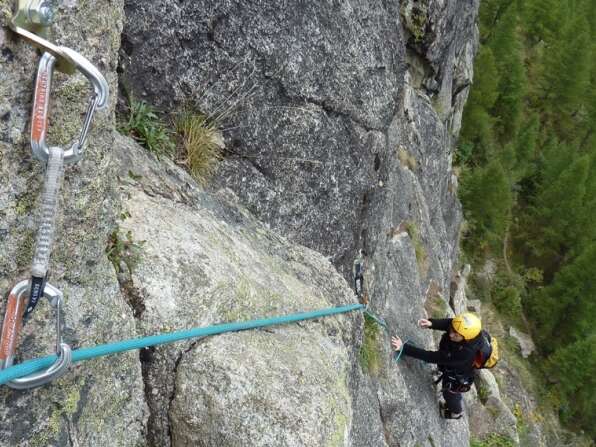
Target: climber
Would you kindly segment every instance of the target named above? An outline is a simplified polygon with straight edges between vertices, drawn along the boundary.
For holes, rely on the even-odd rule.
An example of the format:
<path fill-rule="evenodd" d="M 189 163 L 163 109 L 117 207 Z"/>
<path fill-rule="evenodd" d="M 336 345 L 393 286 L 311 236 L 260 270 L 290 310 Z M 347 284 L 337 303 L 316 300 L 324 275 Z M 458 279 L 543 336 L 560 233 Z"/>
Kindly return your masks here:
<path fill-rule="evenodd" d="M 462 393 L 469 390 L 474 380 L 474 361 L 479 348 L 481 328 L 481 321 L 477 316 L 471 313 L 463 313 L 451 319 L 419 319 L 418 327 L 445 331 L 441 338 L 438 351 L 427 351 L 405 343 L 397 336 L 392 336 L 392 345 L 395 351 L 402 351 L 403 355 L 413 357 L 429 363 L 434 363 L 438 365 L 441 376 L 437 382 L 442 380 L 442 392 L 445 402 L 440 404 L 442 416 L 447 419 L 459 419 L 463 416 Z"/>

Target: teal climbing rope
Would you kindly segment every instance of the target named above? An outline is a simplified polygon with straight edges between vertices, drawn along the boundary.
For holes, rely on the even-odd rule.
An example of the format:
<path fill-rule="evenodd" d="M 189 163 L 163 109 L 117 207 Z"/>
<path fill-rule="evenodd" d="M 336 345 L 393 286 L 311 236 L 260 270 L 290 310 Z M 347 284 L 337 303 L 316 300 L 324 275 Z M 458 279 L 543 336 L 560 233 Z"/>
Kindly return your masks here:
<path fill-rule="evenodd" d="M 367 308 L 366 308 L 364 312 L 364 313 L 372 319 L 378 324 L 383 327 L 386 331 L 388 331 L 388 327 L 385 321 L 378 317 Z"/>
<path fill-rule="evenodd" d="M 404 350 L 405 345 L 411 341 L 407 340 L 404 343 L 403 341 L 402 347 L 400 350 L 395 352 L 393 357 L 396 364 L 397 363 L 398 363 L 401 357 Z"/>
<path fill-rule="evenodd" d="M 367 308 L 365 308 L 364 313 L 383 328 L 387 333 L 391 336 L 389 328 L 387 324 L 384 320 L 377 316 L 373 313 Z M 403 351 L 403 346 L 408 343 L 412 343 L 407 339 L 403 344 L 402 349 L 394 352 L 393 357 L 394 363 L 398 363 L 402 355 Z"/>
<path fill-rule="evenodd" d="M 72 352 L 72 361 L 77 362 L 127 351 L 139 349 L 193 338 L 240 331 L 313 319 L 365 309 L 363 304 L 353 304 L 344 306 L 263 319 L 221 324 L 211 326 L 132 339 L 92 347 L 77 349 Z M 17 378 L 23 377 L 48 367 L 53 364 L 57 357 L 56 354 L 27 361 L 0 371 L 0 385 Z"/>

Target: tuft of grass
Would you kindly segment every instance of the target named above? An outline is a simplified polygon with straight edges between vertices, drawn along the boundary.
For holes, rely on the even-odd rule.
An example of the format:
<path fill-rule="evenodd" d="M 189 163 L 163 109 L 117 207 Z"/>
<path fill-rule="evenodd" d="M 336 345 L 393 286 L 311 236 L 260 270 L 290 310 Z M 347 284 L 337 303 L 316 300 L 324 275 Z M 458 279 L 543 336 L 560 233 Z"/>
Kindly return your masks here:
<path fill-rule="evenodd" d="M 478 397 L 481 403 L 484 405 L 487 403 L 489 395 L 489 390 L 487 386 L 483 384 L 478 381 L 476 381 L 475 386 L 476 384 L 476 389 Z"/>
<path fill-rule="evenodd" d="M 177 161 L 185 166 L 193 178 L 203 184 L 215 173 L 217 164 L 222 158 L 222 142 L 216 124 L 203 114 L 190 111 L 184 111 L 177 119 L 175 124 L 177 133 L 180 139 L 179 152 Z"/>
<path fill-rule="evenodd" d="M 414 247 L 418 268 L 421 276 L 425 277 L 428 272 L 430 266 L 429 263 L 429 258 L 421 238 L 420 233 L 418 228 L 414 222 L 409 221 L 405 223 L 405 229 L 412 241 Z"/>
<path fill-rule="evenodd" d="M 374 321 L 375 320 L 364 313 L 364 339 L 360 351 L 360 363 L 363 369 L 368 371 L 371 375 L 377 375 L 380 369 L 379 335 L 380 330 L 378 324 Z"/>
<path fill-rule="evenodd" d="M 432 318 L 445 318 L 449 311 L 448 304 L 442 295 L 442 289 L 437 281 L 432 278 L 425 294 L 424 308 L 427 314 Z"/>
<path fill-rule="evenodd" d="M 128 119 L 119 126 L 118 130 L 122 133 L 131 136 L 147 149 L 158 157 L 163 156 L 171 156 L 175 150 L 175 142 L 173 138 L 173 133 L 168 128 L 158 114 L 157 110 L 152 106 L 143 101 L 137 101 L 131 96 L 129 98 L 128 113 Z"/>
<path fill-rule="evenodd" d="M 487 436 L 481 440 L 471 440 L 470 447 L 514 447 L 515 445 L 513 440 L 505 436 L 496 433 L 492 433 Z"/>

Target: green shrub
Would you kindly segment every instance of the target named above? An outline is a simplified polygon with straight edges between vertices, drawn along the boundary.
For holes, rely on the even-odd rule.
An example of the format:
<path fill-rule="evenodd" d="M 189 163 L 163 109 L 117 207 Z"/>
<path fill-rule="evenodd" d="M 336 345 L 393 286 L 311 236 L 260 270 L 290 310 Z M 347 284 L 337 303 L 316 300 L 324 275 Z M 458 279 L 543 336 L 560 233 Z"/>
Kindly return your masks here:
<path fill-rule="evenodd" d="M 477 381 L 476 384 L 476 389 L 478 397 L 481 402 L 481 403 L 486 404 L 487 401 L 489 396 L 489 388 L 481 382 Z"/>
<path fill-rule="evenodd" d="M 131 136 L 147 149 L 158 157 L 164 155 L 171 156 L 174 152 L 175 148 L 175 144 L 172 133 L 167 127 L 159 116 L 155 108 L 143 101 L 136 101 L 130 96 L 128 110 L 128 119 L 123 123 L 119 127 L 120 132 Z"/>
<path fill-rule="evenodd" d="M 522 309 L 521 302 L 521 294 L 519 289 L 516 286 L 510 285 L 502 289 L 496 289 L 493 301 L 496 307 L 501 313 L 507 316 L 514 317 L 520 315 Z"/>

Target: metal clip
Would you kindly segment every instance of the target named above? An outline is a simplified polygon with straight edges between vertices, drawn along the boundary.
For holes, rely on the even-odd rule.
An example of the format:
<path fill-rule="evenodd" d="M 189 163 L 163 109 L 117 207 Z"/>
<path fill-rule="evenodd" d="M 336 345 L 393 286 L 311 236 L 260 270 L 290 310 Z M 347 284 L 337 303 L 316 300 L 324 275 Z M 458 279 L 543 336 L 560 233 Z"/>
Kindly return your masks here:
<path fill-rule="evenodd" d="M 48 117 L 50 93 L 54 67 L 57 59 L 51 54 L 47 52 L 42 55 L 39 65 L 35 87 L 32 116 L 31 135 L 31 145 L 34 156 L 38 159 L 45 162 L 49 157 L 49 149 L 46 143 L 46 138 L 48 127 Z M 74 163 L 82 158 L 84 146 L 95 110 L 101 110 L 107 107 L 109 91 L 107 81 L 95 66 L 87 59 L 72 49 L 65 47 L 59 47 L 60 51 L 73 61 L 76 67 L 90 82 L 95 91 L 89 103 L 81 132 L 79 137 L 64 154 L 64 163 Z"/>
<path fill-rule="evenodd" d="M 61 325 L 61 309 L 62 293 L 50 284 L 45 285 L 44 295 L 55 309 L 56 317 L 56 350 L 59 358 L 46 370 L 8 382 L 8 386 L 15 389 L 27 389 L 43 385 L 63 375 L 67 370 L 72 361 L 72 355 L 70 346 L 62 342 Z M 9 295 L 0 340 L 0 370 L 12 366 L 14 360 L 18 338 L 22 325 L 22 317 L 26 304 L 27 291 L 31 288 L 29 281 L 25 280 L 18 283 L 11 291 Z"/>

